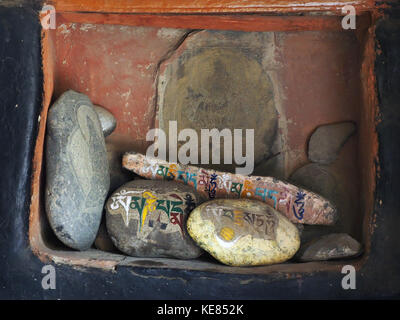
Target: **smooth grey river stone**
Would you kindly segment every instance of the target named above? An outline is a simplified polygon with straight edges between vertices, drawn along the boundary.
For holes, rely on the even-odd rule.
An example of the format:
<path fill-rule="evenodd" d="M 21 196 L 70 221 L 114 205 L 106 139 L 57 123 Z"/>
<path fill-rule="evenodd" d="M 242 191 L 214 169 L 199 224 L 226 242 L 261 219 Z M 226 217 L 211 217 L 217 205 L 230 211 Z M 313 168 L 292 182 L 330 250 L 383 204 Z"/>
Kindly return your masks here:
<path fill-rule="evenodd" d="M 322 125 L 315 130 L 311 136 L 308 147 L 308 156 L 309 160 L 316 163 L 325 164 L 329 164 L 336 160 L 342 147 L 346 142 L 356 131 L 356 127 L 355 122 L 343 122 L 336 124 Z"/>
<path fill-rule="evenodd" d="M 95 105 L 94 104 L 94 109 L 96 112 L 99 118 L 104 137 L 106 137 L 110 135 L 115 129 L 117 123 L 115 118 L 109 111 L 102 107 Z"/>
<path fill-rule="evenodd" d="M 48 113 L 46 140 L 46 182 L 45 203 L 47 215 L 51 226 L 56 235 L 65 245 L 78 250 L 86 250 L 91 246 L 95 239 L 101 220 L 103 207 L 109 187 L 110 179 L 105 143 L 99 119 L 89 98 L 85 95 L 70 90 L 66 92 L 53 104 Z"/>

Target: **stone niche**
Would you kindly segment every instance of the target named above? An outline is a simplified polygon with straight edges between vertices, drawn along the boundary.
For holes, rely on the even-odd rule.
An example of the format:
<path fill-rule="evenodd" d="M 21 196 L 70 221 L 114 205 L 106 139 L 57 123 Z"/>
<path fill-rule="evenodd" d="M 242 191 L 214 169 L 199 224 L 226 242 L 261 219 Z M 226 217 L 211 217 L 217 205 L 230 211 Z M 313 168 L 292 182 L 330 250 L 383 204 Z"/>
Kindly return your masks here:
<path fill-rule="evenodd" d="M 169 133 L 169 121 L 177 121 L 177 129 L 191 128 L 200 133 L 200 129 L 254 129 L 255 165 L 253 174 L 294 181 L 320 193 L 335 203 L 340 211 L 340 221 L 331 231 L 348 233 L 368 248 L 369 237 L 365 221 L 371 216 L 374 181 L 373 159 L 377 153 L 374 133 L 375 95 L 369 76 L 373 69 L 372 47 L 373 40 L 368 32 L 370 17 L 359 17 L 357 30 L 343 30 L 340 26 L 340 17 L 312 16 L 321 22 L 315 26 L 307 22 L 311 15 L 302 17 L 304 22 L 294 28 L 289 16 L 281 16 L 278 23 L 268 24 L 268 17 L 258 17 L 267 23 L 260 32 L 260 23 L 248 24 L 242 28 L 222 23 L 220 30 L 213 30 L 205 25 L 203 29 L 192 28 L 190 23 L 180 28 L 165 28 L 158 25 L 139 26 L 127 15 L 118 15 L 109 21 L 106 15 L 100 21 L 89 13 L 76 16 L 66 15 L 59 19 L 55 30 L 45 30 L 43 36 L 44 98 L 34 161 L 33 190 L 29 233 L 32 250 L 42 259 L 78 266 L 86 266 L 113 270 L 117 265 L 142 266 L 240 273 L 296 272 L 335 269 L 338 262 L 320 263 L 288 263 L 263 267 L 241 268 L 224 266 L 206 256 L 187 261 L 168 259 L 147 259 L 127 257 L 117 252 L 104 252 L 94 248 L 80 252 L 68 249 L 56 239 L 49 227 L 43 205 L 45 163 L 43 155 L 45 128 L 48 108 L 64 91 L 71 89 L 88 95 L 92 102 L 109 110 L 117 119 L 117 129 L 105 140 L 114 171 L 114 189 L 132 176 L 117 165 L 124 151 L 144 152 L 152 142 L 146 141 L 146 134 L 150 129 L 159 127 Z M 320 145 L 334 154 L 334 159 L 328 163 L 312 162 L 309 158 L 310 137 L 321 126 L 341 124 L 350 122 L 355 129 L 338 145 Z M 233 171 L 235 164 L 210 166 L 219 170 Z"/>

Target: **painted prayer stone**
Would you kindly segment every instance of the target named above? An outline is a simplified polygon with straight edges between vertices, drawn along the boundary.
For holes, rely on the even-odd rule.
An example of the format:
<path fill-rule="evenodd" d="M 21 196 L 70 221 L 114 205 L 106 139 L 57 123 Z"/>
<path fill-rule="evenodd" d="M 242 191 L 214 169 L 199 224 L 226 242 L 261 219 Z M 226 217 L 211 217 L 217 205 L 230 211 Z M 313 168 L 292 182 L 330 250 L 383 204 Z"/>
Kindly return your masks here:
<path fill-rule="evenodd" d="M 317 128 L 311 136 L 309 143 L 308 150 L 308 156 L 310 161 L 322 164 L 329 164 L 336 160 L 342 147 L 350 137 L 354 134 L 356 130 L 356 125 L 352 122 L 342 122 L 342 123 L 327 125 L 323 125 Z"/>
<path fill-rule="evenodd" d="M 107 252 L 117 252 L 117 250 L 114 245 L 107 231 L 104 219 L 101 223 L 95 240 L 94 245 L 97 249 Z"/>
<path fill-rule="evenodd" d="M 45 202 L 47 215 L 51 226 L 56 235 L 65 245 L 78 250 L 86 250 L 91 246 L 95 239 L 100 223 L 104 204 L 109 187 L 110 181 L 105 143 L 99 119 L 90 101 L 87 96 L 70 90 L 64 93 L 49 110 L 48 114 L 46 144 L 46 181 Z"/>
<path fill-rule="evenodd" d="M 292 257 L 300 247 L 300 238 L 298 228 L 281 214 L 268 205 L 260 201 L 244 199 L 235 200 L 219 199 L 204 203 L 198 207 L 190 214 L 187 224 L 187 228 L 190 235 L 197 243 L 201 247 L 222 263 L 233 266 L 248 266 L 265 265 L 284 262 Z"/>
<path fill-rule="evenodd" d="M 186 231 L 186 222 L 188 215 L 196 206 L 199 202 L 199 196 L 192 188 L 175 182 L 161 181 L 136 180 L 127 183 L 119 188 L 111 195 L 106 204 L 106 222 L 108 232 L 115 246 L 120 250 L 128 255 L 140 257 L 170 257 L 182 259 L 191 259 L 199 257 L 203 251 L 195 244 Z"/>
<path fill-rule="evenodd" d="M 106 109 L 96 105 L 94 105 L 94 109 L 96 112 L 99 118 L 101 125 L 104 137 L 106 137 L 112 133 L 116 127 L 116 120 L 114 116 L 107 110 Z"/>
<path fill-rule="evenodd" d="M 318 261 L 352 257 L 356 256 L 360 254 L 362 249 L 361 244 L 349 235 L 344 233 L 335 233 L 333 234 L 325 235 L 319 238 L 313 240 L 303 245 L 296 256 L 301 261 Z"/>
<path fill-rule="evenodd" d="M 343 233 L 357 234 L 357 230 L 360 222 L 354 213 L 360 211 L 358 201 L 353 200 L 358 196 L 358 189 L 353 179 L 349 179 L 351 167 L 347 163 L 347 159 L 342 159 L 339 157 L 335 164 L 328 165 L 324 165 L 316 163 L 309 163 L 304 166 L 297 169 L 289 178 L 289 182 L 314 192 L 329 200 L 337 208 L 338 214 L 338 218 L 334 228 L 321 228 L 326 230 L 326 234 L 338 232 Z M 344 164 L 342 166 L 339 161 Z"/>
<path fill-rule="evenodd" d="M 227 198 L 245 198 L 263 201 L 271 206 L 284 215 L 291 221 L 295 223 L 310 224 L 331 225 L 335 223 L 337 219 L 337 210 L 328 200 L 317 194 L 280 180 L 271 177 L 253 176 L 248 176 L 242 175 L 203 169 L 198 167 L 167 162 L 159 159 L 148 157 L 137 153 L 131 152 L 124 155 L 122 161 L 123 167 L 143 177 L 150 179 L 156 179 L 173 180 L 190 186 L 199 193 L 202 197 L 210 199 Z"/>

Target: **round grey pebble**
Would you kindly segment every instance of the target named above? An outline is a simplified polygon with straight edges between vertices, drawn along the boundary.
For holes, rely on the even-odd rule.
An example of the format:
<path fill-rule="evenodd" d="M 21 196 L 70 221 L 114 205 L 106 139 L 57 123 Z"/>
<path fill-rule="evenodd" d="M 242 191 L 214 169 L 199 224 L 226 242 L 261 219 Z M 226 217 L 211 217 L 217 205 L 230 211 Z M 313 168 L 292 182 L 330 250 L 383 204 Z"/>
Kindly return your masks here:
<path fill-rule="evenodd" d="M 115 130 L 117 123 L 115 118 L 109 111 L 102 107 L 95 105 L 94 104 L 94 109 L 96 112 L 99 118 L 104 137 L 108 136 Z"/>

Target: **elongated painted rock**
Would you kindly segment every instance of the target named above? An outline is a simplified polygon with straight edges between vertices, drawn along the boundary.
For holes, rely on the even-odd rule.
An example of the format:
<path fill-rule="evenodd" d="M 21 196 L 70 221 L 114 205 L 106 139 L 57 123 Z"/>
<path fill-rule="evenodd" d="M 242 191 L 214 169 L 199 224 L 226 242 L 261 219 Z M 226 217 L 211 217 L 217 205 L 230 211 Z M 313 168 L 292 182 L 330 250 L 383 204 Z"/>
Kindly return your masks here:
<path fill-rule="evenodd" d="M 63 94 L 51 107 L 48 114 L 46 140 L 46 184 L 45 199 L 47 215 L 51 226 L 57 237 L 66 245 L 72 248 L 82 250 L 88 249 L 94 241 L 100 224 L 104 203 L 109 188 L 110 180 L 105 143 L 99 119 L 89 98 L 85 95 L 69 90 Z"/>
<path fill-rule="evenodd" d="M 188 232 L 195 242 L 222 263 L 233 266 L 248 266 L 265 265 L 284 262 L 292 257 L 300 247 L 300 238 L 298 228 L 281 214 L 268 205 L 260 201 L 244 199 L 233 200 L 227 199 L 219 199 L 206 202 L 199 206 L 190 214 L 187 224 Z"/>
<path fill-rule="evenodd" d="M 186 228 L 186 222 L 188 215 L 199 202 L 199 196 L 192 188 L 172 181 L 135 180 L 123 185 L 113 193 L 106 203 L 106 223 L 108 232 L 115 246 L 120 250 L 128 255 L 142 257 L 171 257 L 183 259 L 192 259 L 197 257 L 203 252 L 193 241 L 187 233 Z"/>
<path fill-rule="evenodd" d="M 270 177 L 252 176 L 247 176 L 204 169 L 192 166 L 176 164 L 153 158 L 147 157 L 141 154 L 131 152 L 125 154 L 122 161 L 125 168 L 132 171 L 137 174 L 150 179 L 157 179 L 174 180 L 191 186 L 201 195 L 209 199 L 226 198 L 244 198 L 260 200 L 270 205 L 284 215 L 291 221 L 295 223 L 312 224 L 331 225 L 335 223 L 337 218 L 337 212 L 335 207 L 326 199 L 314 193 L 295 186 L 286 182 Z"/>

